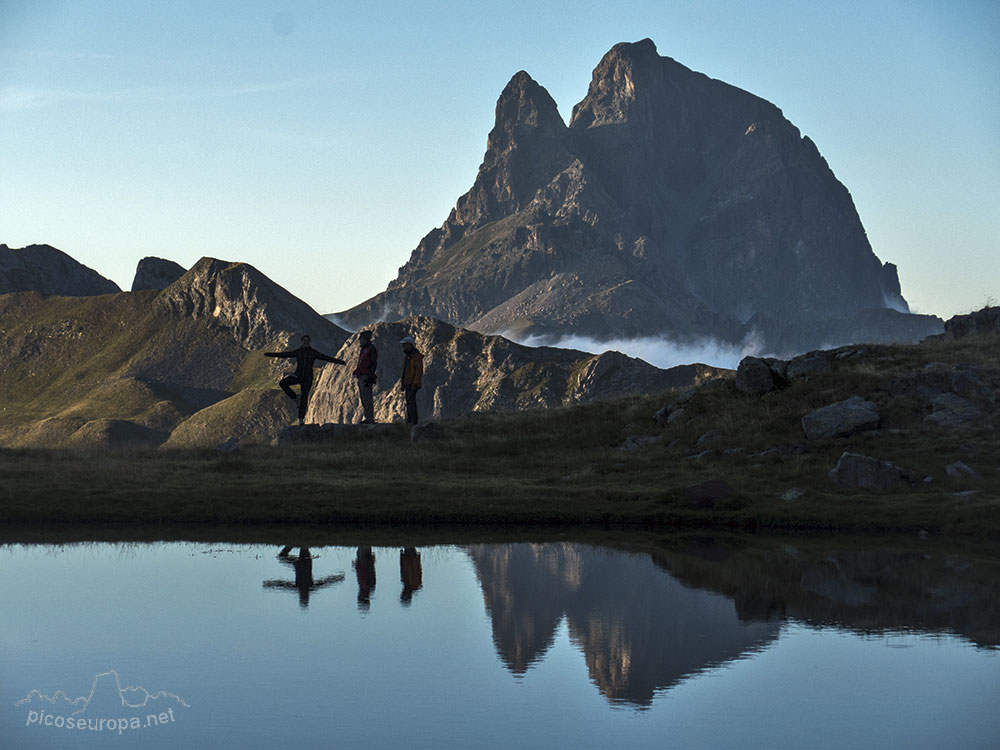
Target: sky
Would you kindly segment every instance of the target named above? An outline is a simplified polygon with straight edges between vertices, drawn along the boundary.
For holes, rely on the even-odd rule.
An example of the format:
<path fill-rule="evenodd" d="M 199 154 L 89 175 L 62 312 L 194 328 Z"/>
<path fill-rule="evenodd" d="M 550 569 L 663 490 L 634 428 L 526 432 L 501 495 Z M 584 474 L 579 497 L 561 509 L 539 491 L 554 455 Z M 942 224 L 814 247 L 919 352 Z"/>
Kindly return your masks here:
<path fill-rule="evenodd" d="M 951 317 L 1000 299 L 1000 4 L 994 0 L 833 0 L 529 2 L 292 2 L 288 0 L 126 0 L 0 0 L 0 244 L 51 244 L 129 290 L 138 260 L 164 256 L 188 268 L 203 256 L 248 262 L 324 314 L 344 310 L 383 290 L 425 234 L 442 223 L 476 178 L 501 89 L 523 69 L 551 93 L 567 122 L 573 106 L 585 96 L 593 68 L 615 43 L 652 38 L 661 55 L 763 97 L 813 140 L 852 196 L 877 257 L 898 265 L 903 292 L 913 311 Z"/>

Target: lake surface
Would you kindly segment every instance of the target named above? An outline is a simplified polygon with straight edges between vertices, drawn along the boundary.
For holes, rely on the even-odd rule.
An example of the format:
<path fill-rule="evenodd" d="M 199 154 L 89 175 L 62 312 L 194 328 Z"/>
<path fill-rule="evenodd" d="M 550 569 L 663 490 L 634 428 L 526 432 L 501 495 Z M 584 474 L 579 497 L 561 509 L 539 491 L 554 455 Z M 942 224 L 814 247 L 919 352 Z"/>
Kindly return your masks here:
<path fill-rule="evenodd" d="M 617 541 L 614 547 L 569 542 L 372 546 L 291 547 L 195 543 L 32 545 L 0 545 L 0 748 L 251 748 L 308 746 L 330 748 L 1000 748 L 1000 562 L 933 546 L 693 538 L 650 546 Z"/>

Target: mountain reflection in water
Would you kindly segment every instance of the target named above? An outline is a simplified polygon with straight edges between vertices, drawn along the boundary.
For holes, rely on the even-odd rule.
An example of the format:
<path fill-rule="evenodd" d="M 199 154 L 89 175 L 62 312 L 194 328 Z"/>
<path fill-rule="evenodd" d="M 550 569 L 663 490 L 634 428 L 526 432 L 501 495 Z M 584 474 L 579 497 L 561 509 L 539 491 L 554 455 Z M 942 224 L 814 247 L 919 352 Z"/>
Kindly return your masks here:
<path fill-rule="evenodd" d="M 890 538 L 638 535 L 601 532 L 600 543 L 560 541 L 485 544 L 447 532 L 381 531 L 378 541 L 359 530 L 333 538 L 306 532 L 294 546 L 233 545 L 222 548 L 190 543 L 0 545 L 0 628 L 6 636 L 0 651 L 0 745 L 62 749 L 108 745 L 104 733 L 71 738 L 40 718 L 77 709 L 41 701 L 62 691 L 73 700 L 120 672 L 123 686 L 140 685 L 184 697 L 173 722 L 125 742 L 131 747 L 258 747 L 262 735 L 338 747 L 663 747 L 914 748 L 995 747 L 1000 731 L 995 704 L 1000 652 L 1000 558 L 992 548 Z M 104 700 L 103 717 L 115 715 Z"/>
<path fill-rule="evenodd" d="M 562 618 L 566 617 L 571 640 L 583 651 L 591 679 L 609 700 L 649 705 L 656 692 L 677 683 L 689 675 L 758 650 L 778 636 L 780 622 L 744 622 L 738 616 L 733 601 L 725 596 L 684 586 L 666 572 L 650 564 L 649 558 L 607 549 L 567 544 L 474 545 L 465 548 L 473 561 L 492 623 L 494 643 L 504 664 L 517 675 L 541 659 L 552 644 Z"/>

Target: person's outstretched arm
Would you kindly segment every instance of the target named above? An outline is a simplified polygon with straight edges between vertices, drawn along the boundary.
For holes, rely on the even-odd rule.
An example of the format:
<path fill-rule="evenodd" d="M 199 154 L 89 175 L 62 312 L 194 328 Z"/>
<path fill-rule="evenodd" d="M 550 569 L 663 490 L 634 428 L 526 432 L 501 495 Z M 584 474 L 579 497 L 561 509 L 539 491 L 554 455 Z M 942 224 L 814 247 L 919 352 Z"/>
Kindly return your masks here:
<path fill-rule="evenodd" d="M 265 352 L 263 356 L 269 357 L 288 358 L 295 357 L 297 353 L 297 350 L 291 350 L 293 351 L 279 352 Z"/>
<path fill-rule="evenodd" d="M 318 352 L 316 352 L 316 359 L 318 359 L 337 364 L 342 365 L 348 364 L 344 360 L 334 357 Z"/>

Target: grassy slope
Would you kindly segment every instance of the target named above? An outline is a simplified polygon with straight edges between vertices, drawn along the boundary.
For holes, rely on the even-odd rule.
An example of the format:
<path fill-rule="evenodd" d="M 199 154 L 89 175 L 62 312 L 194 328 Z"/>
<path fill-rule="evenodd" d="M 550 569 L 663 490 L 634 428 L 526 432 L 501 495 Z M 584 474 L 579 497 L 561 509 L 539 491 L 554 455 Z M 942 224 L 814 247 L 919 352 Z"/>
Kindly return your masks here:
<path fill-rule="evenodd" d="M 2 352 L 5 363 L 0 369 L 0 391 L 3 395 L 0 417 L 0 438 L 8 445 L 40 444 L 69 445 L 81 441 L 69 439 L 80 426 L 90 420 L 112 419 L 127 420 L 165 434 L 185 418 L 234 391 L 272 384 L 271 362 L 258 353 L 246 353 L 225 330 L 213 326 L 210 320 L 167 320 L 150 305 L 157 292 L 151 291 L 92 297 L 44 297 L 29 294 L 0 296 L 0 320 L 6 321 L 1 330 L 10 350 Z"/>
<path fill-rule="evenodd" d="M 11 522 L 296 523 L 614 523 L 857 530 L 920 530 L 966 534 L 995 534 L 1000 528 L 1000 450 L 994 425 L 956 434 L 922 422 L 929 406 L 893 387 L 893 381 L 919 371 L 927 361 L 975 363 L 983 372 L 1000 373 L 997 342 L 966 341 L 911 347 L 873 347 L 863 360 L 838 363 L 835 370 L 760 399 L 745 398 L 729 382 L 701 389 L 686 407 L 688 419 L 660 430 L 650 419 L 670 394 L 532 413 L 476 414 L 445 424 L 443 440 L 412 444 L 403 425 L 384 432 L 360 432 L 326 445 L 246 448 L 235 454 L 201 451 L 119 454 L 0 452 L 0 470 L 7 480 L 0 490 L 0 519 Z M 806 442 L 799 421 L 808 411 L 857 394 L 875 400 L 883 419 L 883 429 L 846 438 Z M 826 475 L 844 449 L 889 460 L 934 482 L 903 485 L 896 491 L 868 494 L 832 485 Z M 723 479 L 738 490 L 734 498 L 689 500 L 683 488 L 711 479 Z M 943 468 L 957 459 L 969 464 L 982 478 L 950 479 Z M 631 453 L 618 449 L 626 435 L 648 435 L 659 439 Z M 696 447 L 698 437 L 711 429 L 720 434 L 707 453 Z M 790 503 L 779 496 L 794 486 L 805 493 Z M 969 488 L 980 491 L 969 498 L 954 495 Z"/>

